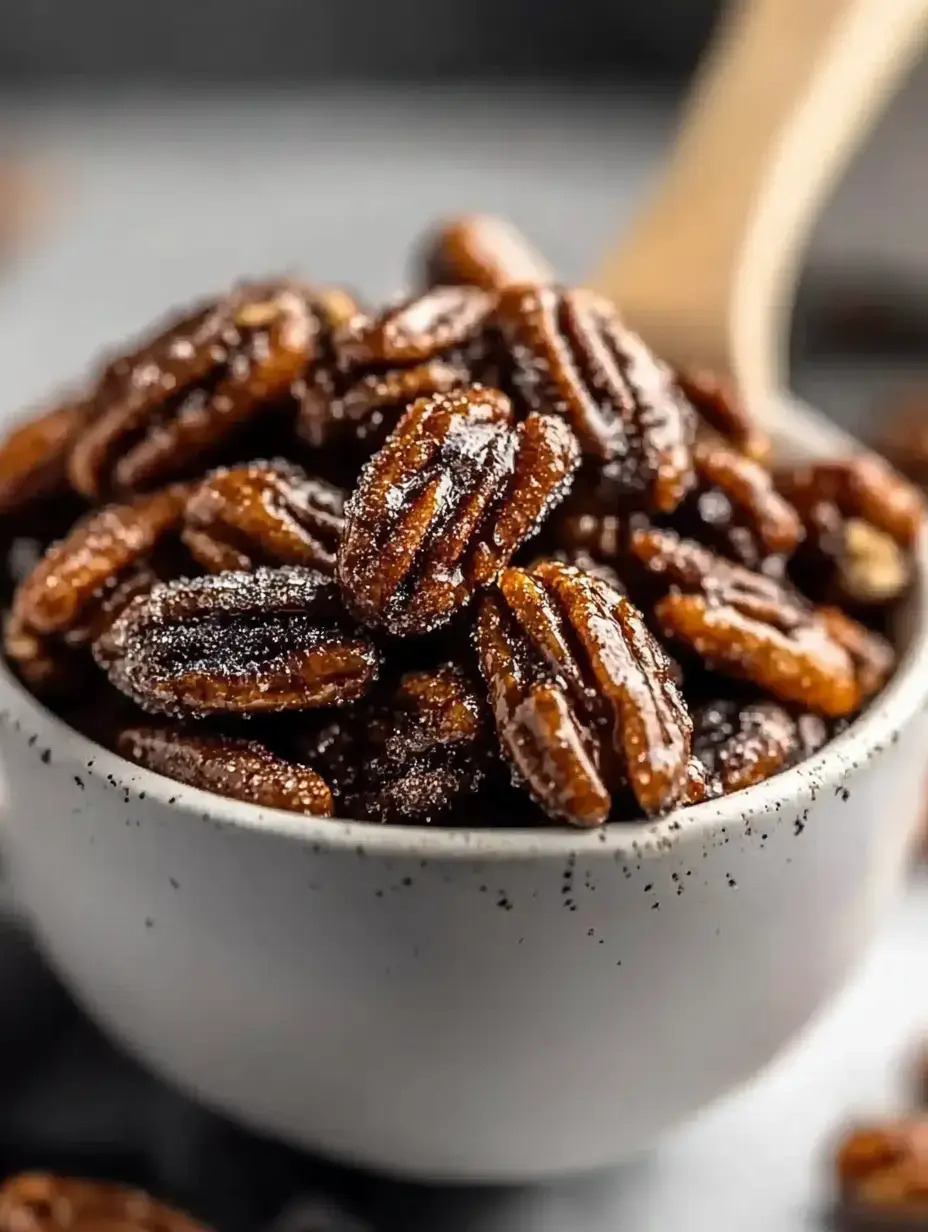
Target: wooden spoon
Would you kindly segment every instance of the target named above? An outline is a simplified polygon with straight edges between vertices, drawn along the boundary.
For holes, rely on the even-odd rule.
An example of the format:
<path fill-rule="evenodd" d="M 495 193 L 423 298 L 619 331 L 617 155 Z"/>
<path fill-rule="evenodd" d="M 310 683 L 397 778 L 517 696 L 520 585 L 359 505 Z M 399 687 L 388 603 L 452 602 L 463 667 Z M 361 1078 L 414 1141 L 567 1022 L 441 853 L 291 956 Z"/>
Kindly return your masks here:
<path fill-rule="evenodd" d="M 730 6 L 696 80 L 671 156 L 651 202 L 591 281 L 618 304 L 625 317 L 663 357 L 680 366 L 708 367 L 734 378 L 753 413 L 768 426 L 781 412 L 774 397 L 784 381 L 786 332 L 800 259 L 822 201 L 922 47 L 928 28 L 928 0 L 738 0 Z"/>

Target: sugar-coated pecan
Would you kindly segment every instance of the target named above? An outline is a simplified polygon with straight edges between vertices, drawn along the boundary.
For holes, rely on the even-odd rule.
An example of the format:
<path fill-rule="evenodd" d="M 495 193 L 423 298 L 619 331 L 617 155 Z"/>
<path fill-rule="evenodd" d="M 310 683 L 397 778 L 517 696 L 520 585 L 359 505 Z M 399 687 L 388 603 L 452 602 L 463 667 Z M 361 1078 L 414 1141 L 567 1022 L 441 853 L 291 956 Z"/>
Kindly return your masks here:
<path fill-rule="evenodd" d="M 562 414 L 573 427 L 585 455 L 609 466 L 629 499 L 638 499 L 640 508 L 669 513 L 679 504 L 692 482 L 691 446 L 694 424 L 693 410 L 679 391 L 669 371 L 623 323 L 611 303 L 589 291 L 549 287 L 513 288 L 501 292 L 495 319 L 508 353 L 509 379 L 519 400 L 530 410 Z"/>
<path fill-rule="evenodd" d="M 568 427 L 556 418 L 534 415 L 515 427 L 508 399 L 498 391 L 472 387 L 457 393 L 414 403 L 380 451 L 366 466 L 358 486 L 346 508 L 346 524 L 338 558 L 338 573 L 348 605 L 366 623 L 400 635 L 425 633 L 443 624 L 479 589 L 488 585 L 566 491 L 578 462 L 577 445 Z"/>
<path fill-rule="evenodd" d="M 186 507 L 183 540 L 195 558 L 205 567 L 214 572 L 251 569 L 259 565 L 292 564 L 303 565 L 334 573 L 335 553 L 344 525 L 344 492 L 323 480 L 311 478 L 299 467 L 280 459 L 271 461 L 255 461 L 232 469 L 221 468 L 208 475 L 195 489 Z"/>
<path fill-rule="evenodd" d="M 730 379 L 705 370 L 691 370 L 677 374 L 677 380 L 680 388 L 697 413 L 700 423 L 731 444 L 738 452 L 755 461 L 763 463 L 769 458 L 771 448 L 769 438 L 756 424 L 737 394 L 734 384 Z"/>
<path fill-rule="evenodd" d="M 286 761 L 256 741 L 188 731 L 181 727 L 134 726 L 121 731 L 116 750 L 130 760 L 160 774 L 188 785 L 263 807 L 327 817 L 333 813 L 332 793 L 324 780 L 311 768 Z"/>
<path fill-rule="evenodd" d="M 847 1226 L 923 1229 L 928 1227 L 928 1121 L 921 1116 L 858 1127 L 848 1134 L 838 1148 L 836 1163 L 841 1213 Z"/>
<path fill-rule="evenodd" d="M 143 1192 L 101 1181 L 69 1178 L 42 1173 L 26 1173 L 8 1179 L 0 1189 L 0 1232 L 204 1232 L 202 1227 L 187 1216 L 156 1201 Z"/>
<path fill-rule="evenodd" d="M 67 462 L 71 448 L 93 418 L 94 408 L 90 399 L 74 398 L 58 405 L 40 415 L 14 427 L 0 443 L 0 516 L 5 517 L 19 512 L 41 501 L 59 497 L 68 490 Z"/>
<path fill-rule="evenodd" d="M 250 420 L 292 398 L 292 389 L 312 361 L 318 324 L 306 291 L 294 283 L 278 282 L 267 284 L 242 284 L 224 298 L 207 303 L 160 329 L 156 336 L 130 355 L 112 362 L 100 378 L 94 397 L 95 418 L 74 444 L 69 463 L 70 480 L 79 492 L 92 499 L 150 488 L 166 480 L 194 472 L 220 451 Z"/>
<path fill-rule="evenodd" d="M 486 705 L 463 670 L 454 664 L 445 665 L 406 673 L 387 694 L 310 732 L 309 739 L 301 737 L 296 745 L 300 755 L 331 779 L 340 815 L 387 824 L 433 824 L 448 819 L 455 807 L 481 787 L 491 760 Z"/>
<path fill-rule="evenodd" d="M 438 226 L 428 234 L 419 256 L 424 281 L 427 286 L 446 285 L 471 285 L 493 291 L 513 285 L 543 285 L 554 281 L 554 272 L 548 263 L 513 225 L 504 219 L 492 215 L 474 214 L 453 219 Z"/>
<path fill-rule="evenodd" d="M 378 315 L 357 314 L 336 333 L 334 341 L 337 369 L 329 378 L 308 383 L 298 420 L 301 437 L 316 449 L 341 442 L 364 455 L 378 449 L 410 403 L 417 398 L 446 393 L 470 383 L 471 362 L 485 350 L 486 322 L 496 301 L 492 295 L 475 287 L 436 287 L 388 306 Z"/>
<path fill-rule="evenodd" d="M 846 648 L 834 638 L 822 614 L 784 583 L 726 561 L 698 544 L 681 539 L 671 532 L 651 529 L 632 532 L 631 551 L 653 576 L 673 588 L 656 603 L 655 616 L 665 635 L 695 652 L 708 666 L 739 678 L 749 680 L 783 701 L 795 703 L 829 717 L 840 717 L 856 710 L 863 696 L 857 670 Z"/>
<path fill-rule="evenodd" d="M 88 669 L 93 666 L 84 658 L 75 654 L 73 647 L 54 637 L 40 635 L 29 629 L 15 613 L 8 612 L 3 623 L 3 651 L 20 678 L 36 694 L 45 699 L 66 697 L 80 691 L 87 683 Z"/>
<path fill-rule="evenodd" d="M 18 586 L 13 605 L 14 616 L 25 627 L 40 635 L 68 636 L 73 640 L 87 640 L 82 631 L 92 626 L 103 602 L 126 584 L 135 590 L 140 575 L 151 579 L 145 562 L 166 537 L 179 529 L 188 491 L 183 485 L 175 485 L 120 505 L 108 506 L 79 520 L 67 537 L 50 547 L 31 574 Z"/>
<path fill-rule="evenodd" d="M 845 650 L 854 666 L 860 691 L 865 699 L 879 691 L 887 681 L 895 665 L 895 651 L 886 639 L 834 607 L 820 607 L 818 613 L 834 642 Z"/>
<path fill-rule="evenodd" d="M 742 702 L 730 699 L 721 699 L 702 706 L 694 715 L 694 751 L 710 775 L 716 778 L 722 791 L 729 794 L 762 781 L 815 752 L 828 739 L 827 727 L 818 716 L 806 715 L 795 718 L 776 702 L 765 700 Z"/>
<path fill-rule="evenodd" d="M 94 645 L 94 655 L 114 685 L 148 711 L 175 715 L 244 714 L 307 709 L 352 701 L 365 693 L 377 675 L 379 656 L 370 638 L 345 615 L 335 582 L 319 572 L 293 565 L 274 569 L 260 568 L 253 573 L 232 572 L 155 586 L 149 594 L 133 600 Z"/>
<path fill-rule="evenodd" d="M 779 469 L 776 474 L 777 488 L 805 518 L 815 506 L 825 503 L 835 506 L 844 517 L 860 519 L 885 532 L 906 548 L 913 543 L 923 522 L 924 500 L 920 492 L 884 461 L 874 454 L 861 454 L 854 458 Z"/>
<path fill-rule="evenodd" d="M 497 587 L 481 601 L 476 636 L 479 659 L 503 751 L 538 803 L 552 815 L 579 826 L 601 825 L 611 813 L 614 792 L 627 784 L 646 815 L 660 814 L 680 801 L 687 789 L 692 723 L 673 679 L 673 667 L 636 608 L 601 579 L 553 561 L 536 566 L 531 572 L 509 567 L 500 574 Z"/>

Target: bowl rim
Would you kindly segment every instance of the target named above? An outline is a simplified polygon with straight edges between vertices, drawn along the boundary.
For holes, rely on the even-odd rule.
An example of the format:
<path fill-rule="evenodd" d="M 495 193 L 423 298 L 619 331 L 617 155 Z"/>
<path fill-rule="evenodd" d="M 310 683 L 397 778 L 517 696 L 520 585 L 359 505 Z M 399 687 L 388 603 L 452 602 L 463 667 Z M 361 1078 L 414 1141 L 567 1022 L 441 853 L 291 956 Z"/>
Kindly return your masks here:
<path fill-rule="evenodd" d="M 254 831 L 311 845 L 315 849 L 347 849 L 403 857 L 485 859 L 563 858 L 582 849 L 613 858 L 666 851 L 711 838 L 726 827 L 783 813 L 800 814 L 821 793 L 835 792 L 872 757 L 894 742 L 928 700 L 928 525 L 914 546 L 915 578 L 907 601 L 908 643 L 891 680 L 857 720 L 814 755 L 763 782 L 721 798 L 681 809 L 655 821 L 614 821 L 592 830 L 560 825 L 514 828 L 404 826 L 310 816 L 249 804 L 181 783 L 136 765 L 77 731 L 31 696 L 0 655 L 0 721 L 24 736 L 25 742 L 54 751 L 51 759 L 90 775 L 122 797 L 126 789 L 215 826 Z M 829 442 L 828 451 L 861 447 L 838 430 L 811 423 L 807 433 L 799 406 L 792 399 L 780 434 L 795 442 L 798 437 L 810 437 L 820 451 L 822 442 Z"/>

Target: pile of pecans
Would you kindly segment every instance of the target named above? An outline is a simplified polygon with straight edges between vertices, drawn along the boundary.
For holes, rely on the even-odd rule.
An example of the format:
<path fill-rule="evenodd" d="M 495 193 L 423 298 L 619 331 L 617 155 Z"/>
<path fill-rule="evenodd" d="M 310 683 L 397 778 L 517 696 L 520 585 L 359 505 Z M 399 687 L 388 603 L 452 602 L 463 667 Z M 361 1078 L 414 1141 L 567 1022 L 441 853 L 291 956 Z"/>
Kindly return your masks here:
<path fill-rule="evenodd" d="M 730 387 L 706 374 L 671 372 L 595 293 L 556 285 L 548 268 L 506 224 L 475 217 L 438 229 L 423 246 L 421 290 L 375 313 L 343 291 L 282 281 L 242 285 L 160 327 L 136 348 L 105 363 L 85 391 L 14 432 L 0 449 L 0 505 L 12 573 L 23 572 L 23 513 L 41 553 L 18 578 L 5 622 L 5 653 L 22 681 L 77 727 L 141 765 L 183 782 L 265 806 L 393 823 L 530 824 L 544 816 L 580 827 L 655 815 L 755 784 L 814 752 L 882 687 L 895 666 L 887 615 L 906 590 L 923 507 L 920 494 L 873 454 L 780 470 Z"/>

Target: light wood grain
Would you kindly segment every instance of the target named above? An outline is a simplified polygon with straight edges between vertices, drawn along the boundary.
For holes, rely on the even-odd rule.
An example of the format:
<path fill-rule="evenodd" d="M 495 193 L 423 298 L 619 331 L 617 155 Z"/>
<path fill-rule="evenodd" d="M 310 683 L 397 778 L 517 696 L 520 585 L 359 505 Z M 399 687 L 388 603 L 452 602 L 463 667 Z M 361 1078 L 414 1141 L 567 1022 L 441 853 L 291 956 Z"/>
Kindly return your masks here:
<path fill-rule="evenodd" d="M 693 87 L 671 155 L 651 201 L 591 281 L 615 300 L 627 318 L 661 354 L 675 363 L 706 365 L 733 374 L 757 414 L 764 415 L 784 378 L 785 328 L 792 305 L 796 275 L 811 227 L 829 190 L 923 46 L 928 28 L 928 0 L 738 0 L 728 11 Z"/>

